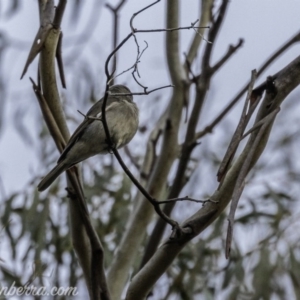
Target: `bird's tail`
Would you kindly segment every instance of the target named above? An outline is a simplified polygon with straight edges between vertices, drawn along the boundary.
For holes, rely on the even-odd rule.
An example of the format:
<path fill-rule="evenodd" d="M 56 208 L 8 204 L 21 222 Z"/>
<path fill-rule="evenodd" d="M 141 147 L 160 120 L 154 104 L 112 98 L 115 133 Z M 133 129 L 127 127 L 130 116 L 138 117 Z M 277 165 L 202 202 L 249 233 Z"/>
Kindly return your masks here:
<path fill-rule="evenodd" d="M 67 169 L 66 165 L 62 163 L 60 163 L 54 167 L 42 180 L 38 185 L 38 191 L 43 191 L 48 188 L 59 175 Z"/>

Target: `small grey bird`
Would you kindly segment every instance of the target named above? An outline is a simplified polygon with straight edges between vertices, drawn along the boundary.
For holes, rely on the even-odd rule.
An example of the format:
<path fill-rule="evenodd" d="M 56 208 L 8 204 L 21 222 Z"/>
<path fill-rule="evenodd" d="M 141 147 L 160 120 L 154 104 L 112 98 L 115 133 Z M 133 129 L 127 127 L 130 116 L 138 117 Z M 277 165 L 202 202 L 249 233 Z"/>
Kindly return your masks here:
<path fill-rule="evenodd" d="M 107 154 L 109 150 L 105 133 L 102 122 L 98 120 L 92 120 L 86 117 L 84 120 L 75 131 L 68 142 L 58 161 L 56 166 L 45 176 L 38 186 L 38 190 L 42 191 L 48 188 L 52 183 L 60 174 L 76 164 L 92 156 L 99 154 Z M 139 118 L 139 114 L 137 106 L 133 101 L 132 95 L 122 96 L 117 96 L 109 95 L 107 100 L 106 111 L 106 119 L 112 141 L 117 149 L 118 148 L 122 147 L 131 141 L 138 129 Z M 102 98 L 92 106 L 86 115 L 94 117 L 101 118 L 102 113 L 101 113 L 103 98 Z M 110 94 L 131 93 L 129 89 L 122 85 L 114 85 L 109 88 Z"/>

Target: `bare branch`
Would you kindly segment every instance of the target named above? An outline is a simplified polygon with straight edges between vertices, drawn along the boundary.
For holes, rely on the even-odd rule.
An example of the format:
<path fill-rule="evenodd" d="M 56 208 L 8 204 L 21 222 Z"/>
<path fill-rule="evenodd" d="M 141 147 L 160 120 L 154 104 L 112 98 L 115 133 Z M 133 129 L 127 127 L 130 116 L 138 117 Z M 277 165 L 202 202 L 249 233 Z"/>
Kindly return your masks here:
<path fill-rule="evenodd" d="M 142 85 L 139 81 L 135 76 L 135 72 L 137 74 L 139 78 L 141 77 L 139 73 L 138 67 L 138 63 L 139 63 L 142 56 L 145 51 L 148 47 L 148 43 L 145 41 L 144 41 L 146 45 L 144 49 L 143 49 L 141 53 L 140 52 L 139 48 L 140 48 L 136 38 L 136 35 L 134 35 L 134 39 L 137 46 L 137 58 L 136 62 L 134 66 L 134 71 L 133 69 L 132 75 L 137 84 L 141 86 L 146 92 L 147 88 L 147 87 Z"/>
<path fill-rule="evenodd" d="M 204 29 L 210 21 L 211 17 L 211 8 L 213 1 L 214 0 L 209 0 L 205 1 L 201 1 L 201 5 L 199 5 L 201 8 L 200 26 L 201 28 L 200 30 L 196 32 L 190 47 L 188 51 L 187 52 L 186 58 L 186 62 L 189 62 L 190 66 L 192 64 L 197 54 L 197 52 L 201 45 L 201 43 L 203 39 Z"/>
<path fill-rule="evenodd" d="M 146 199 L 150 201 L 158 215 L 166 222 L 171 225 L 174 230 L 180 230 L 178 223 L 170 218 L 162 212 L 159 206 L 159 201 L 155 200 L 146 190 L 133 175 L 129 170 L 126 165 L 123 161 L 117 149 L 115 148 L 111 148 L 114 154 L 124 171 L 134 184 L 144 196 Z"/>
<path fill-rule="evenodd" d="M 127 155 L 130 160 L 131 164 L 134 165 L 137 170 L 140 170 L 140 166 L 138 162 L 138 159 L 131 154 L 133 153 L 131 153 L 129 148 L 127 145 L 124 147 L 124 151 L 126 155 Z"/>
<path fill-rule="evenodd" d="M 147 6 L 143 8 L 137 12 L 133 14 L 130 20 L 130 27 L 132 32 L 135 32 L 136 29 L 133 26 L 133 21 L 136 16 L 142 12 L 157 4 L 157 3 L 161 1 L 162 0 L 158 0 L 154 2 Z"/>
<path fill-rule="evenodd" d="M 49 24 L 53 21 L 54 15 L 54 0 L 38 0 L 39 9 L 40 23 L 41 27 L 43 27 Z"/>
<path fill-rule="evenodd" d="M 202 130 L 196 134 L 196 140 L 200 139 L 201 138 L 207 134 L 212 132 L 215 126 L 219 124 L 221 121 L 234 106 L 240 99 L 245 92 L 246 92 L 249 85 L 249 83 L 247 83 L 237 94 L 229 103 L 212 122 L 208 125 Z M 257 72 L 257 78 L 259 78 L 262 73 L 266 70 L 268 66 L 277 59 L 280 55 L 294 44 L 300 41 L 300 33 L 299 31 L 296 35 L 289 40 L 281 47 L 269 58 L 266 61 L 259 69 Z"/>
<path fill-rule="evenodd" d="M 120 93 L 116 94 L 108 92 L 110 94 L 108 95 L 117 96 L 121 96 L 138 95 L 147 95 L 156 91 L 159 90 L 163 89 L 168 88 L 174 87 L 174 85 L 167 85 L 165 86 L 159 87 L 151 90 L 149 91 L 145 90 L 147 91 L 141 92 L 135 92 L 128 94 L 130 93 Z"/>
<path fill-rule="evenodd" d="M 61 28 L 60 27 L 62 20 L 65 9 L 67 2 L 67 0 L 60 0 L 56 8 L 55 13 L 54 19 L 52 25 L 53 23 L 53 27 L 59 29 L 57 28 Z"/>
<path fill-rule="evenodd" d="M 52 20 L 53 22 L 54 12 L 54 1 L 52 0 L 46 1 L 48 2 L 43 3 L 43 1 L 39 0 L 40 22 L 40 27 L 38 31 L 34 40 L 31 48 L 26 62 L 22 73 L 21 78 L 21 80 L 26 73 L 29 66 L 44 46 L 45 41 L 50 31 L 53 27 Z"/>
<path fill-rule="evenodd" d="M 61 31 L 59 38 L 56 51 L 56 56 L 59 72 L 60 77 L 63 88 L 66 88 L 66 83 L 65 79 L 63 63 L 62 54 L 62 42 L 63 34 Z"/>
<path fill-rule="evenodd" d="M 190 26 L 178 27 L 171 28 L 159 29 L 149 29 L 147 30 L 137 29 L 133 32 L 137 33 L 141 33 L 158 32 L 171 32 L 183 30 L 195 29 L 204 28 L 209 28 L 209 26 L 202 27 L 200 26 L 195 26 L 195 25 L 199 20 L 194 21 L 196 22 L 192 22 Z"/>
<path fill-rule="evenodd" d="M 214 42 L 218 34 L 224 19 L 227 9 L 229 2 L 229 0 L 223 0 L 220 6 L 220 8 L 218 16 L 216 20 L 217 21 L 214 21 L 212 26 L 208 33 L 208 40 L 212 43 L 206 43 L 206 46 L 202 60 L 202 73 L 205 72 L 210 69 L 210 62 L 212 51 L 214 46 Z"/>
<path fill-rule="evenodd" d="M 241 140 L 245 129 L 260 99 L 255 99 L 255 101 L 251 102 L 250 101 L 254 84 L 255 83 L 257 72 L 253 69 L 247 95 L 242 113 L 236 129 L 234 133 L 230 143 L 217 173 L 218 180 L 219 182 L 224 178 L 236 151 Z"/>
<path fill-rule="evenodd" d="M 211 68 L 211 72 L 214 73 L 218 71 L 230 58 L 239 48 L 243 46 L 244 42 L 244 40 L 243 39 L 239 39 L 238 43 L 235 45 L 230 45 L 228 49 L 226 54 Z"/>
<path fill-rule="evenodd" d="M 114 19 L 114 24 L 113 29 L 114 27 L 113 38 L 113 48 L 114 50 L 117 46 L 118 37 L 119 33 L 119 12 L 124 4 L 125 4 L 126 0 L 121 0 L 114 8 L 108 3 L 105 4 L 107 8 L 108 8 L 112 11 Z M 111 72 L 114 73 L 116 69 L 117 63 L 117 57 L 115 53 L 113 61 L 112 70 Z M 111 84 L 113 85 L 114 79 L 113 77 L 111 80 Z"/>
<path fill-rule="evenodd" d="M 246 177 L 249 171 L 249 168 L 253 158 L 253 156 L 258 146 L 265 131 L 280 110 L 280 106 L 267 116 L 256 137 L 248 154 L 245 159 L 238 176 L 236 182 L 233 194 L 230 208 L 230 212 L 228 218 L 228 225 L 225 255 L 228 260 L 230 254 L 232 237 L 233 232 L 234 218 L 235 212 L 237 208 L 238 202 L 243 191 Z"/>
<path fill-rule="evenodd" d="M 159 204 L 165 204 L 174 202 L 183 201 L 188 201 L 192 202 L 206 204 L 204 203 L 209 202 L 211 201 L 215 203 L 216 202 L 209 199 L 205 200 L 200 200 L 192 198 L 188 196 L 186 196 L 184 197 L 175 198 L 166 200 L 159 201 Z"/>
<path fill-rule="evenodd" d="M 137 83 L 139 85 L 144 89 L 147 89 L 147 87 L 145 87 L 141 84 L 139 82 L 135 77 L 134 73 L 137 73 L 140 78 L 140 76 L 138 70 L 138 63 L 139 63 L 142 56 L 145 51 L 148 47 L 148 44 L 145 40 L 146 45 L 144 49 L 143 49 L 141 53 L 140 54 L 139 46 L 136 39 L 136 38 L 135 34 L 134 37 L 137 47 L 137 57 L 135 63 L 129 68 L 120 73 L 111 79 L 110 78 L 109 84 L 113 84 L 114 79 L 133 69 L 132 75 L 134 79 Z"/>
<path fill-rule="evenodd" d="M 115 6 L 117 7 L 113 7 L 109 4 L 111 3 L 107 3 L 104 5 L 108 8 L 114 13 L 118 12 L 125 3 L 127 0 L 122 0 L 119 2 L 120 3 Z"/>

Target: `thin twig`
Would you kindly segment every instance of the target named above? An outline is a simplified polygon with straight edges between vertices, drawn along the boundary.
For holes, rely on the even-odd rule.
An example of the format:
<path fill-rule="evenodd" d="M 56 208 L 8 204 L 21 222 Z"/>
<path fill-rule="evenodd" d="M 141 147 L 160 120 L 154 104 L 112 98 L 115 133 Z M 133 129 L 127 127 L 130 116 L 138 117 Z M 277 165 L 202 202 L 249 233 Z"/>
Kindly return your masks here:
<path fill-rule="evenodd" d="M 223 57 L 212 67 L 211 66 L 211 71 L 212 73 L 216 73 L 230 58 L 239 48 L 243 46 L 244 42 L 244 41 L 241 37 L 236 45 L 231 45 L 229 46 L 227 51 Z"/>
<path fill-rule="evenodd" d="M 110 9 L 112 11 L 114 18 L 114 25 L 113 42 L 113 49 L 115 49 L 117 45 L 118 38 L 119 32 L 119 12 L 123 5 L 125 4 L 126 0 L 122 0 L 115 6 L 117 7 L 113 7 L 108 3 L 106 3 L 106 7 Z M 114 73 L 116 69 L 117 61 L 117 57 L 115 54 L 114 56 L 112 69 L 112 73 Z M 111 84 L 113 84 L 114 80 L 114 79 L 115 78 L 111 79 Z"/>
<path fill-rule="evenodd" d="M 170 218 L 162 212 L 159 206 L 160 203 L 149 194 L 139 182 L 133 175 L 128 168 L 122 159 L 117 149 L 115 148 L 111 148 L 114 154 L 124 171 L 134 184 L 144 196 L 153 206 L 158 215 L 163 219 L 169 224 L 170 224 L 175 232 L 181 231 L 179 226 L 178 223 Z"/>
<path fill-rule="evenodd" d="M 137 12 L 133 14 L 130 20 L 130 27 L 132 32 L 135 32 L 135 30 L 133 26 L 133 21 L 136 16 L 142 12 L 155 5 L 162 0 L 158 0 L 154 2 L 147 6 L 143 8 Z"/>
<path fill-rule="evenodd" d="M 225 13 L 226 13 L 229 2 L 228 0 L 223 0 L 222 5 L 221 3 L 220 8 L 218 16 L 216 20 L 214 21 L 212 26 L 208 33 L 208 40 L 212 42 L 210 43 L 206 43 L 206 47 L 204 53 L 202 61 L 202 70 L 206 70 L 210 69 L 210 61 L 213 48 L 214 44 L 214 42 L 218 34 L 224 19 Z"/>
<path fill-rule="evenodd" d="M 193 27 L 194 30 L 196 34 L 200 36 L 206 43 L 212 44 L 212 42 L 208 40 L 198 31 L 197 31 L 195 27 Z M 205 27 L 200 26 L 197 28 L 203 28 Z M 209 26 L 205 28 L 210 28 Z M 197 21 L 199 21 L 198 19 Z"/>
<path fill-rule="evenodd" d="M 167 85 L 163 86 L 153 89 L 149 91 L 140 92 L 126 93 L 118 93 L 116 94 L 108 92 L 109 94 L 109 95 L 118 97 L 119 96 L 123 96 L 138 95 L 138 96 L 145 95 L 149 95 L 151 93 L 155 92 L 155 91 L 167 88 L 174 87 L 174 85 Z"/>
<path fill-rule="evenodd" d="M 178 27 L 174 28 L 158 29 L 140 30 L 142 29 L 135 30 L 135 33 L 141 33 L 158 32 L 170 32 L 182 30 L 186 30 L 198 28 L 205 28 L 209 29 L 211 27 L 207 26 L 203 26 L 205 27 L 199 26 L 195 26 L 191 25 L 191 26 Z"/>
<path fill-rule="evenodd" d="M 137 45 L 137 58 L 135 66 L 134 64 L 134 69 L 132 73 L 132 75 L 137 84 L 143 88 L 146 93 L 147 87 L 145 86 L 140 83 L 135 76 L 135 73 L 137 73 L 138 77 L 141 78 L 140 73 L 139 75 L 138 64 L 143 54 L 148 47 L 148 43 L 145 41 L 143 41 L 147 44 L 140 54 L 139 49 L 139 45 L 137 41 L 136 37 L 134 34 L 134 38 Z"/>
<path fill-rule="evenodd" d="M 135 43 L 137 47 L 137 56 L 135 65 L 136 67 L 135 69 L 139 77 L 140 77 L 139 73 L 137 69 L 137 63 L 139 62 L 140 54 L 140 47 L 135 34 L 133 34 L 133 36 Z M 148 43 L 146 47 L 147 49 L 148 47 Z"/>
<path fill-rule="evenodd" d="M 133 166 L 134 165 L 138 171 L 139 170 L 140 170 L 141 167 L 139 163 L 138 164 L 138 159 L 132 155 L 128 146 L 127 144 L 124 148 L 124 151 L 126 155 L 127 155 L 130 160 Z"/>
<path fill-rule="evenodd" d="M 159 201 L 159 204 L 165 204 L 174 202 L 183 201 L 187 201 L 199 203 L 206 204 L 204 203 L 210 202 L 217 203 L 217 202 L 210 199 L 204 200 L 200 200 L 192 198 L 188 196 L 184 196 L 186 197 L 182 197 L 170 199 Z"/>
<path fill-rule="evenodd" d="M 133 76 L 135 80 L 142 88 L 147 89 L 147 87 L 145 87 L 138 82 L 134 76 L 135 71 L 138 75 L 140 77 L 138 70 L 138 63 L 139 63 L 142 56 L 145 51 L 148 47 L 148 43 L 145 41 L 144 41 L 146 44 L 145 48 L 142 51 L 137 57 L 136 61 L 135 62 L 132 66 L 118 74 L 112 78 L 109 82 L 111 84 L 113 83 L 113 79 L 114 80 L 118 77 L 131 70 L 134 69 L 132 73 Z"/>

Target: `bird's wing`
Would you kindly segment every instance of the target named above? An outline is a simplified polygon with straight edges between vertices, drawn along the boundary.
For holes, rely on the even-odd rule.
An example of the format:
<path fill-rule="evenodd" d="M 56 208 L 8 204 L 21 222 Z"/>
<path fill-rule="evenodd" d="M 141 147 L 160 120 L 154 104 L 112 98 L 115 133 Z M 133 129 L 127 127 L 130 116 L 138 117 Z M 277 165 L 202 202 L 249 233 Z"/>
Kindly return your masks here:
<path fill-rule="evenodd" d="M 71 147 L 77 142 L 85 131 L 86 129 L 91 123 L 96 121 L 98 122 L 100 121 L 90 119 L 86 117 L 83 121 L 77 128 L 70 138 L 58 161 L 58 163 L 62 161 L 66 156 Z M 101 118 L 102 113 L 101 112 L 103 100 L 103 97 L 102 99 L 95 103 L 90 109 L 87 113 L 86 116 L 96 117 Z M 107 105 L 105 111 L 107 112 L 113 108 L 118 100 L 116 97 L 113 97 L 109 96 L 107 100 Z"/>

